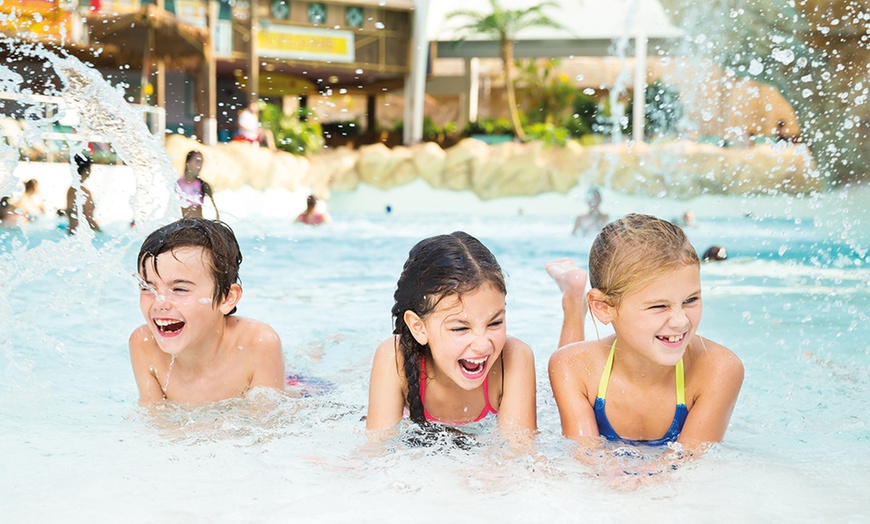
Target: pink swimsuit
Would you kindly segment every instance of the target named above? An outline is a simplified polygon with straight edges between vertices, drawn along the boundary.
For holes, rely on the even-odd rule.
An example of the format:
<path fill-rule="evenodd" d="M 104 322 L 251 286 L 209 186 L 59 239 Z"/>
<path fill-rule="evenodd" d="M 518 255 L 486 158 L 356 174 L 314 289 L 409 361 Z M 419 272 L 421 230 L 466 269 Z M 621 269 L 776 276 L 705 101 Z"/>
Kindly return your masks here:
<path fill-rule="evenodd" d="M 200 207 L 203 205 L 204 197 L 203 193 L 202 180 L 198 178 L 191 182 L 187 182 L 183 177 L 178 180 L 178 185 L 181 191 L 181 206 L 185 208 L 192 207 Z"/>
<path fill-rule="evenodd" d="M 485 405 L 481 413 L 474 421 L 456 423 L 455 421 L 449 424 L 464 424 L 481 421 L 490 413 L 497 414 L 497 410 L 492 407 L 489 400 L 488 389 L 488 375 L 483 382 L 483 390 L 485 401 Z M 421 403 L 424 403 L 425 399 L 425 379 L 426 375 L 425 370 L 425 358 L 421 358 L 420 388 L 420 395 Z M 424 407 L 424 415 L 427 421 L 432 422 L 443 422 L 431 416 Z"/>

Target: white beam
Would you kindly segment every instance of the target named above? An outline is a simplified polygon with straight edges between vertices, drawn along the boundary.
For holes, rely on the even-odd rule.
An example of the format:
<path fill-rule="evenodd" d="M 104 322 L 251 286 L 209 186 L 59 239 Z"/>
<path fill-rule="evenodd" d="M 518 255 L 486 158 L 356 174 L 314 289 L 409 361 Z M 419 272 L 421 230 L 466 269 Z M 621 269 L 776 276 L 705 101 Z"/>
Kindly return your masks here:
<path fill-rule="evenodd" d="M 404 144 L 412 144 L 422 141 L 423 131 L 424 104 L 427 60 L 428 58 L 429 44 L 426 34 L 426 22 L 429 6 L 429 0 L 417 0 L 413 16 L 412 41 L 412 52 L 410 72 L 406 81 L 405 98 L 405 118 L 403 134 Z"/>
<path fill-rule="evenodd" d="M 635 36 L 635 63 L 634 82 L 633 105 L 633 139 L 635 143 L 640 143 L 644 142 L 645 109 L 645 99 L 647 64 L 647 37 L 641 26 Z"/>

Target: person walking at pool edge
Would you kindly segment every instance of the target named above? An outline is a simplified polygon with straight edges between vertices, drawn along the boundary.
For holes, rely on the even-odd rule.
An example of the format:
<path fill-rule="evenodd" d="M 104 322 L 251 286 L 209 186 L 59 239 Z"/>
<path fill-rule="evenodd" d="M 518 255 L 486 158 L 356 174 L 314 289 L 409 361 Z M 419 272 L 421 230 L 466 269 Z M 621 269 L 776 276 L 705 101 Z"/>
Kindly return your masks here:
<path fill-rule="evenodd" d="M 650 215 L 630 214 L 605 226 L 594 241 L 589 253 L 589 289 L 586 298 L 594 320 L 613 325 L 614 334 L 603 339 L 580 342 L 573 333 L 581 331 L 585 277 L 567 258 L 548 264 L 548 270 L 563 291 L 564 324 L 559 348 L 549 359 L 549 376 L 560 415 L 563 434 L 590 448 L 600 446 L 602 439 L 655 446 L 678 442 L 688 454 L 705 449 L 705 444 L 722 441 L 742 384 L 745 369 L 737 356 L 727 348 L 697 334 L 702 312 L 699 256 L 680 227 Z"/>
<path fill-rule="evenodd" d="M 377 348 L 372 365 L 366 426 L 371 435 L 389 434 L 403 417 L 405 410 L 412 421 L 424 427 L 434 423 L 456 426 L 479 421 L 491 414 L 497 415 L 498 428 L 510 435 L 533 435 L 536 428 L 536 391 L 533 353 L 527 344 L 506 334 L 505 285 L 503 273 L 492 253 L 477 239 L 463 232 L 425 238 L 411 249 L 397 284 L 392 311 L 394 333 Z"/>
<path fill-rule="evenodd" d="M 74 234 L 79 226 L 81 218 L 84 218 L 89 227 L 96 232 L 101 232 L 101 229 L 94 219 L 95 205 L 92 195 L 89 189 L 84 186 L 91 173 L 92 160 L 84 154 L 77 154 L 73 157 L 77 165 L 77 172 L 80 178 L 80 183 L 78 189 L 74 186 L 69 187 L 67 194 L 67 203 L 65 213 L 69 219 L 68 230 L 68 234 Z"/>
<path fill-rule="evenodd" d="M 225 223 L 198 218 L 179 220 L 154 231 L 144 240 L 137 258 L 137 271 L 140 283 L 140 308 L 146 323 L 133 331 L 129 338 L 130 358 L 142 405 L 165 401 L 187 405 L 201 405 L 230 398 L 242 397 L 255 388 L 271 388 L 284 391 L 284 362 L 280 338 L 270 326 L 259 321 L 233 316 L 243 293 L 237 279 L 242 256 L 232 229 Z"/>
<path fill-rule="evenodd" d="M 200 151 L 191 150 L 186 157 L 183 177 L 178 179 L 177 183 L 181 201 L 181 210 L 183 218 L 203 218 L 202 208 L 205 196 L 209 198 L 215 210 L 216 219 L 220 219 L 219 212 L 214 200 L 212 189 L 209 184 L 199 177 L 203 164 L 203 156 Z"/>

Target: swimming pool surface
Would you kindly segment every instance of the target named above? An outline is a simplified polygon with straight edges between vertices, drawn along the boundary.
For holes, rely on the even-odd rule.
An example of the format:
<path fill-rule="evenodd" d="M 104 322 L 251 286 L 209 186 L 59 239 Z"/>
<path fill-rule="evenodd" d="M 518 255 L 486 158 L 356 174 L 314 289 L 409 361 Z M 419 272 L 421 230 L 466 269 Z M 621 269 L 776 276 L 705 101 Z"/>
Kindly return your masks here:
<path fill-rule="evenodd" d="M 559 290 L 542 269 L 546 261 L 567 255 L 584 264 L 592 238 L 570 237 L 572 216 L 563 214 L 384 213 L 333 207 L 333 225 L 317 228 L 292 225 L 291 220 L 225 211 L 226 220 L 237 230 L 244 257 L 241 272 L 244 295 L 237 314 L 270 322 L 282 338 L 288 370 L 330 381 L 336 388 L 318 397 L 279 399 L 276 409 L 256 410 L 252 401 L 236 400 L 194 410 L 168 409 L 152 417 L 139 408 L 127 351 L 127 336 L 141 322 L 133 262 L 144 233 L 114 222 L 94 242 L 68 238 L 45 222 L 23 231 L 0 230 L 0 494 L 0 520 L 7 522 L 278 522 L 312 521 L 609 522 L 866 521 L 870 518 L 865 486 L 870 485 L 870 342 L 870 276 L 866 234 L 860 224 L 845 233 L 833 203 L 818 217 L 789 214 L 744 216 L 739 201 L 727 209 L 698 209 L 698 224 L 686 230 L 699 252 L 716 243 L 728 248 L 729 260 L 701 267 L 705 308 L 700 333 L 733 349 L 746 365 L 745 383 L 723 444 L 661 482 L 628 492 L 612 488 L 570 457 L 570 445 L 560 436 L 559 417 L 547 382 L 546 361 L 556 345 L 561 319 Z M 536 455 L 513 455 L 502 450 L 491 419 L 476 430 L 483 445 L 464 451 L 446 446 L 415 448 L 396 440 L 382 448 L 367 446 L 364 430 L 370 360 L 375 346 L 389 334 L 393 288 L 409 248 L 421 238 L 460 229 L 479 237 L 495 254 L 507 275 L 508 332 L 531 344 L 537 359 L 539 436 Z M 671 216 L 654 199 L 611 208 Z"/>

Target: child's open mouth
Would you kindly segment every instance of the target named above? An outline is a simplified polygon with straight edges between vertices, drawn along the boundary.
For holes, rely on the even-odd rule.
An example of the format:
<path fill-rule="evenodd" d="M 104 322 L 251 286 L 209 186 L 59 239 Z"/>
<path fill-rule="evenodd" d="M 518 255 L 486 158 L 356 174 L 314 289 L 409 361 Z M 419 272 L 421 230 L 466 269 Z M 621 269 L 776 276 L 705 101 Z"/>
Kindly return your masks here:
<path fill-rule="evenodd" d="M 460 369 L 467 378 L 473 379 L 478 378 L 484 374 L 486 370 L 486 363 L 488 360 L 489 356 L 478 359 L 459 359 Z"/>
<path fill-rule="evenodd" d="M 160 333 L 170 336 L 174 335 L 180 332 L 184 326 L 185 322 L 177 320 L 167 319 L 154 319 L 154 323 Z"/>

